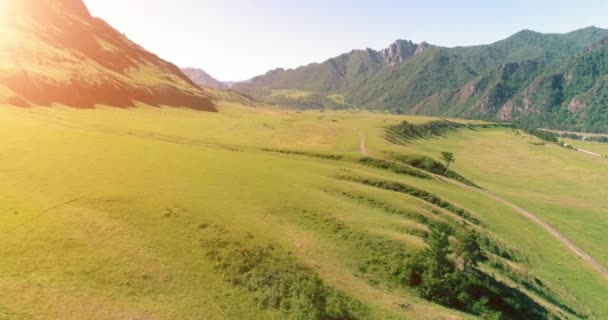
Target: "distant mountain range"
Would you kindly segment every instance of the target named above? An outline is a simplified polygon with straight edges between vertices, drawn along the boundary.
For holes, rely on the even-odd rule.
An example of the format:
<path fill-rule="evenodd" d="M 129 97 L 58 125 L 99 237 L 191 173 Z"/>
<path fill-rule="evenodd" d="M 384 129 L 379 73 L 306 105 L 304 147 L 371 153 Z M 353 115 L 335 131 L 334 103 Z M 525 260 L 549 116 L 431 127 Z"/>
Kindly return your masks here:
<path fill-rule="evenodd" d="M 246 83 L 235 84 L 234 89 L 264 101 L 300 108 L 344 108 L 354 106 L 397 113 L 517 121 L 532 125 L 595 131 L 608 129 L 608 40 L 608 30 L 591 27 L 564 34 L 545 34 L 524 30 L 504 40 L 488 45 L 449 48 L 402 40 L 397 41 L 384 50 L 354 50 L 321 63 L 316 63 L 290 70 L 275 69 Z"/>
<path fill-rule="evenodd" d="M 224 90 L 229 89 L 238 82 L 228 81 L 224 82 L 216 79 L 203 70 L 195 68 L 181 68 L 181 71 L 197 84 L 203 86 L 211 88 L 216 89 Z"/>
<path fill-rule="evenodd" d="M 167 105 L 185 107 L 201 110 L 216 110 L 210 93 L 193 82 L 174 65 L 161 59 L 132 42 L 101 19 L 92 17 L 82 0 L 16 0 L 7 2 L 6 8 L 0 14 L 0 103 L 7 103 L 19 106 L 48 105 L 58 104 L 81 108 L 88 108 L 98 105 L 129 107 L 141 103 L 154 106 Z"/>

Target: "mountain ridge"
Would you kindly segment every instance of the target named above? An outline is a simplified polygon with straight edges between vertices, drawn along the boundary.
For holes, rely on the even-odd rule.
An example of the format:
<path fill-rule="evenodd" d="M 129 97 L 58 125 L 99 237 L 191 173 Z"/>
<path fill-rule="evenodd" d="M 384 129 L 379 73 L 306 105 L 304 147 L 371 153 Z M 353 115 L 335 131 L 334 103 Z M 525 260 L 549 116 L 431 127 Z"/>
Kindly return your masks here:
<path fill-rule="evenodd" d="M 209 74 L 204 70 L 199 68 L 185 67 L 180 69 L 188 78 L 198 85 L 215 89 L 224 90 L 228 89 L 233 86 L 237 82 L 226 82 L 218 80 Z"/>
<path fill-rule="evenodd" d="M 341 107 L 330 103 L 324 103 L 326 96 L 341 95 L 346 102 L 343 106 L 356 106 L 368 109 L 402 113 L 475 118 L 490 120 L 507 120 L 522 119 L 528 122 L 539 122 L 531 118 L 544 116 L 553 111 L 534 109 L 534 105 L 528 105 L 529 110 L 525 112 L 510 112 L 505 100 L 499 105 L 492 105 L 497 91 L 476 94 L 474 97 L 493 98 L 487 101 L 469 101 L 464 104 L 447 105 L 455 101 L 449 92 L 463 94 L 476 81 L 482 81 L 484 85 L 493 77 L 500 77 L 499 73 L 515 68 L 520 64 L 527 66 L 517 73 L 522 81 L 537 76 L 551 68 L 568 62 L 608 37 L 608 31 L 593 26 L 566 33 L 541 33 L 529 30 L 523 30 L 505 39 L 484 45 L 449 47 L 431 45 L 424 43 L 418 44 L 405 40 L 398 40 L 383 50 L 354 50 L 317 64 L 311 64 L 294 69 L 276 69 L 255 78 L 249 83 L 236 85 L 234 89 L 270 103 L 276 102 L 276 92 L 287 90 L 308 92 L 308 96 L 321 97 L 313 100 L 298 98 L 293 103 L 281 98 L 280 103 L 296 107 L 303 106 L 307 108 Z M 572 117 L 562 116 L 564 125 L 571 126 L 576 122 Z M 503 94 L 515 94 L 515 89 L 500 85 L 496 90 L 513 90 Z M 534 96 L 534 90 L 529 89 L 528 96 Z M 416 45 L 424 49 L 417 52 Z"/>

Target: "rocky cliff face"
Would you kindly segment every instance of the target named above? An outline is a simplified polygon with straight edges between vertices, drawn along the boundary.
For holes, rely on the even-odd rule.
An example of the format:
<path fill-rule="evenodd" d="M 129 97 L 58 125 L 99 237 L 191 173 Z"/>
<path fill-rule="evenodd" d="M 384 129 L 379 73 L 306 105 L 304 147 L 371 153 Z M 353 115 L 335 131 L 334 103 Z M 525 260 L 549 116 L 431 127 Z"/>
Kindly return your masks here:
<path fill-rule="evenodd" d="M 201 110 L 214 110 L 214 104 L 209 94 L 184 75 L 175 65 L 163 60 L 134 43 L 101 19 L 93 18 L 82 0 L 7 0 L 7 17 L 0 19 L 0 60 L 11 63 L 0 63 L 0 102 L 22 106 L 58 104 L 81 108 L 89 108 L 99 104 L 120 107 L 129 107 L 141 103 L 156 106 L 165 105 L 186 107 Z"/>
<path fill-rule="evenodd" d="M 387 48 L 380 51 L 380 53 L 386 63 L 393 66 L 402 62 L 406 59 L 417 54 L 421 53 L 425 50 L 431 46 L 428 43 L 424 42 L 416 44 L 409 40 L 398 40 Z"/>

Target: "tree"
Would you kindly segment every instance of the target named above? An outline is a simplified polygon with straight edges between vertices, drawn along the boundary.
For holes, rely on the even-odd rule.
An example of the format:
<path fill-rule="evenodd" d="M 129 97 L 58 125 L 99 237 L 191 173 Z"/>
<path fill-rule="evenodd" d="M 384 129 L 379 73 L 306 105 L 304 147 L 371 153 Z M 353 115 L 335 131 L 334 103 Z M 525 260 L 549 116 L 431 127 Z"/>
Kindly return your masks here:
<path fill-rule="evenodd" d="M 429 259 L 429 263 L 432 267 L 434 277 L 438 278 L 442 277 L 445 272 L 451 268 L 452 264 L 448 259 L 448 255 L 452 252 L 450 247 L 449 238 L 453 232 L 450 226 L 446 224 L 438 224 L 431 227 L 431 235 L 426 240 L 428 246 L 426 250 L 426 254 Z"/>
<path fill-rule="evenodd" d="M 458 249 L 458 253 L 462 261 L 462 268 L 464 272 L 467 272 L 473 268 L 477 267 L 479 263 L 485 259 L 483 252 L 479 243 L 479 237 L 475 231 L 469 231 L 461 243 L 460 247 Z"/>
<path fill-rule="evenodd" d="M 449 169 L 451 163 L 454 163 L 456 160 L 453 153 L 451 152 L 441 152 L 441 158 L 446 164 L 446 168 Z"/>

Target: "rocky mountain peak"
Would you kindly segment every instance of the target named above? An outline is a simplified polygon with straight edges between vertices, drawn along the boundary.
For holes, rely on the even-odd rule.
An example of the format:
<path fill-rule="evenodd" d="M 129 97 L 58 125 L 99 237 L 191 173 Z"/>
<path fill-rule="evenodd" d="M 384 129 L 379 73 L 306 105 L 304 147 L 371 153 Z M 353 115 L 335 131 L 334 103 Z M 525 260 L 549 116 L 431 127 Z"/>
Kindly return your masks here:
<path fill-rule="evenodd" d="M 384 59 L 386 63 L 390 65 L 394 65 L 398 64 L 402 62 L 406 59 L 417 54 L 421 53 L 425 50 L 430 46 L 428 43 L 424 42 L 416 44 L 409 40 L 397 40 L 387 48 L 380 51 L 380 53 Z"/>

